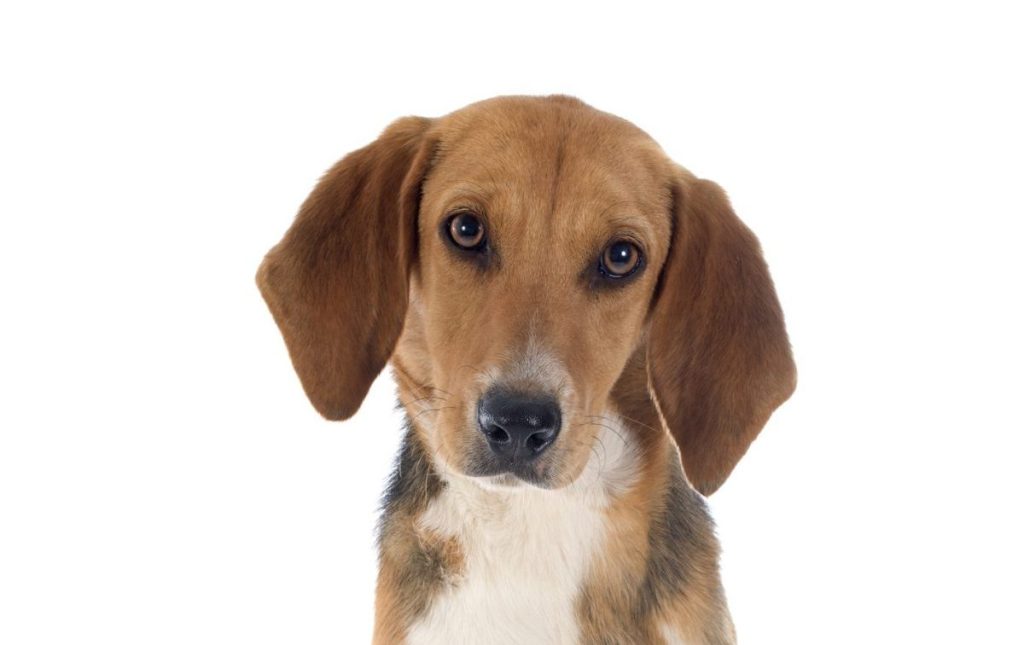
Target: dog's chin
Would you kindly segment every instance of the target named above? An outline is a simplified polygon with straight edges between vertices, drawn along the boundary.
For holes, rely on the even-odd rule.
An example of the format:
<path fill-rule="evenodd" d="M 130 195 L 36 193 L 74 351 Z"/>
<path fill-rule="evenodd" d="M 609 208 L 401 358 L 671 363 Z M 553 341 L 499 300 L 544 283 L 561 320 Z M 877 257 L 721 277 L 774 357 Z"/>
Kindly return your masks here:
<path fill-rule="evenodd" d="M 529 488 L 552 489 L 560 487 L 557 479 L 540 464 L 507 464 L 501 465 L 493 463 L 477 464 L 465 471 L 463 475 L 485 489 L 507 491 L 522 488 Z"/>
<path fill-rule="evenodd" d="M 510 473 L 505 473 L 497 475 L 474 477 L 470 478 L 479 486 L 487 490 L 504 491 L 512 490 L 522 488 L 529 485 L 521 479 Z"/>

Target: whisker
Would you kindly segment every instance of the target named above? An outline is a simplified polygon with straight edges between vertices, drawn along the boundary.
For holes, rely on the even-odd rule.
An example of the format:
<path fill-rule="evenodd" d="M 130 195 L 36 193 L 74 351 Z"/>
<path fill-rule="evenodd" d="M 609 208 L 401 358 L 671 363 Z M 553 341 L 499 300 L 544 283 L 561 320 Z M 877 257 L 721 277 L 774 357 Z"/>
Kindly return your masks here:
<path fill-rule="evenodd" d="M 661 432 L 662 429 L 653 427 L 641 421 L 623 414 L 616 414 L 614 415 L 621 419 L 635 424 L 655 432 Z M 602 415 L 586 415 L 590 418 L 599 418 L 610 421 L 615 421 L 611 415 L 604 414 Z"/>
<path fill-rule="evenodd" d="M 604 471 L 607 462 L 608 452 L 606 447 L 600 437 L 595 437 L 595 441 L 601 446 L 603 456 L 600 461 L 598 473 L 598 480 Z"/>
<path fill-rule="evenodd" d="M 426 413 L 433 412 L 439 412 L 443 410 L 449 409 L 453 409 L 457 406 L 442 406 L 444 407 L 426 409 L 421 411 L 415 415 L 410 419 L 410 423 L 413 422 L 421 416 Z"/>
<path fill-rule="evenodd" d="M 603 428 L 608 430 L 614 434 L 624 443 L 627 441 L 618 428 L 612 425 L 608 425 L 594 422 L 585 422 L 580 424 L 575 424 L 571 427 L 591 426 Z"/>
<path fill-rule="evenodd" d="M 419 383 L 409 375 L 409 373 L 392 362 L 391 368 L 394 372 L 401 376 L 408 386 L 416 390 L 416 395 L 425 390 L 432 390 L 436 392 L 440 392 L 446 395 L 451 396 L 450 392 L 429 384 L 423 384 Z"/>
<path fill-rule="evenodd" d="M 435 399 L 443 402 L 447 400 L 447 397 L 439 397 L 435 395 L 429 395 L 420 397 L 409 402 L 410 405 L 414 404 L 421 405 L 423 401 L 433 400 Z"/>
<path fill-rule="evenodd" d="M 486 371 L 478 367 L 468 364 L 459 365 L 459 369 L 467 368 L 473 372 L 479 377 L 486 377 L 487 375 Z"/>

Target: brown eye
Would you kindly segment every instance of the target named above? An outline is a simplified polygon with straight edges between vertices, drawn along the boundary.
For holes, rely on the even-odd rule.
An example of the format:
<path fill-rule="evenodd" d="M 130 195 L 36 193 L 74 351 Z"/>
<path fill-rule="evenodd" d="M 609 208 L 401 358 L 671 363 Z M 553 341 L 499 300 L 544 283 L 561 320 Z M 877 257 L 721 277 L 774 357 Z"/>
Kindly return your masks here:
<path fill-rule="evenodd" d="M 468 250 L 476 250 L 481 248 L 485 241 L 485 230 L 483 224 L 477 216 L 470 212 L 462 212 L 451 217 L 448 226 L 448 234 L 451 239 L 458 247 Z"/>
<path fill-rule="evenodd" d="M 608 245 L 603 252 L 599 264 L 599 269 L 604 276 L 615 279 L 627 277 L 635 272 L 641 264 L 641 254 L 639 249 L 634 243 L 620 239 Z"/>

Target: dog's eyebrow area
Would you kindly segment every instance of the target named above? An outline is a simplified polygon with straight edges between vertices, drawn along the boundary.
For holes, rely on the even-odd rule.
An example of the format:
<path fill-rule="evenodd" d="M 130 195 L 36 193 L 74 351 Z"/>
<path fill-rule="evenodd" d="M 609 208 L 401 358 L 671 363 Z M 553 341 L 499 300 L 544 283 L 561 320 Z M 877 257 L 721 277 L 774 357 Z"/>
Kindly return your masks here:
<path fill-rule="evenodd" d="M 613 215 L 604 217 L 604 222 L 599 224 L 606 232 L 607 239 L 625 239 L 636 243 L 645 248 L 650 248 L 656 234 L 649 218 L 642 215 L 627 214 L 638 212 L 637 208 L 627 205 L 623 205 L 613 211 Z"/>
<path fill-rule="evenodd" d="M 554 239 L 562 235 L 581 241 L 589 241 L 600 244 L 616 235 L 649 247 L 657 237 L 655 222 L 664 221 L 666 226 L 671 226 L 669 213 L 647 214 L 644 207 L 627 200 L 609 202 L 591 197 L 585 200 L 564 199 L 546 209 L 547 221 L 542 227 Z M 438 220 L 443 220 L 460 211 L 469 211 L 487 220 L 492 233 L 510 235 L 513 227 L 519 227 L 528 221 L 534 226 L 538 226 L 538 209 L 516 203 L 496 187 L 485 190 L 474 186 L 470 188 L 460 187 L 453 190 L 446 190 L 432 201 L 441 206 L 422 211 L 420 225 L 424 231 L 433 228 Z"/>
<path fill-rule="evenodd" d="M 491 203 L 493 195 L 493 191 L 485 191 L 477 189 L 465 188 L 461 188 L 453 191 L 445 191 L 440 202 L 442 206 L 439 213 L 442 217 L 457 210 L 464 209 L 469 209 L 482 214 L 487 210 L 487 206 Z"/>

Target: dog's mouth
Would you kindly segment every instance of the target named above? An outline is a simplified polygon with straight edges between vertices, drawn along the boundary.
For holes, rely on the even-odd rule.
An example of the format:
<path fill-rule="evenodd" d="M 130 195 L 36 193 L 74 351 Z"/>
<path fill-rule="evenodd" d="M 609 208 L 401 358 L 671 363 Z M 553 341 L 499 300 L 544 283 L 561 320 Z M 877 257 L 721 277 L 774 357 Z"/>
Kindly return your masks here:
<path fill-rule="evenodd" d="M 505 473 L 500 475 L 488 476 L 483 476 L 474 478 L 479 484 L 485 488 L 503 489 L 512 489 L 520 487 L 524 485 L 524 481 L 511 473 Z"/>
<path fill-rule="evenodd" d="M 554 488 L 555 474 L 548 459 L 528 461 L 495 458 L 494 456 L 476 454 L 470 459 L 463 473 L 485 485 L 501 488 L 512 488 L 526 484 L 541 488 Z"/>

